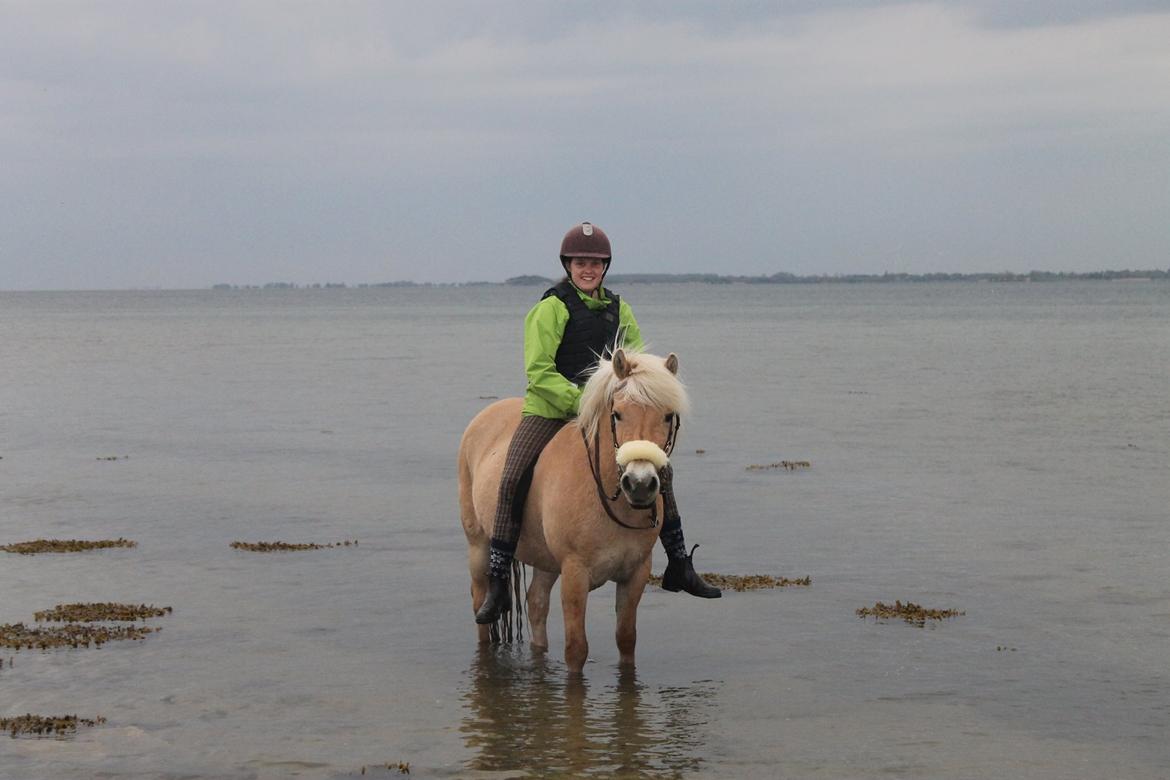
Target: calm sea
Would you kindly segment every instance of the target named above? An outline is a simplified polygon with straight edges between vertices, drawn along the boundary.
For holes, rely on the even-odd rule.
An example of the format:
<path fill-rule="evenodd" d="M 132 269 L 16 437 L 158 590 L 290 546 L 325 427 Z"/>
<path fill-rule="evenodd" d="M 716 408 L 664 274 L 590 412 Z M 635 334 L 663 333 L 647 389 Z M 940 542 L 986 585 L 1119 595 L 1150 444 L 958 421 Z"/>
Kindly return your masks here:
<path fill-rule="evenodd" d="M 67 739 L 0 738 L 0 778 L 324 778 L 395 775 L 404 761 L 413 777 L 1091 777 L 1162 778 L 1170 769 L 1170 283 L 1071 282 L 1046 284 L 936 284 L 788 286 L 632 285 L 624 288 L 654 352 L 677 351 L 695 407 L 675 454 L 677 492 L 700 571 L 813 578 L 811 587 L 734 594 L 709 602 L 650 588 L 641 606 L 637 672 L 620 672 L 613 640 L 613 585 L 591 594 L 591 659 L 580 682 L 568 680 L 561 659 L 560 605 L 553 605 L 547 658 L 521 647 L 476 648 L 453 466 L 462 427 L 490 398 L 523 392 L 520 319 L 541 291 L 528 287 L 0 294 L 0 545 L 39 538 L 136 539 L 137 548 L 64 555 L 0 555 L 0 623 L 31 623 L 33 612 L 69 601 L 118 601 L 173 606 L 150 639 L 81 650 L 3 652 L 0 714 L 103 715 L 108 722 Z M 897 599 L 966 613 L 927 628 L 857 618 L 855 609 Z M 357 539 L 360 545 L 272 555 L 231 550 L 232 541 L 329 542 Z M 783 460 L 810 461 L 800 471 L 746 469 Z"/>

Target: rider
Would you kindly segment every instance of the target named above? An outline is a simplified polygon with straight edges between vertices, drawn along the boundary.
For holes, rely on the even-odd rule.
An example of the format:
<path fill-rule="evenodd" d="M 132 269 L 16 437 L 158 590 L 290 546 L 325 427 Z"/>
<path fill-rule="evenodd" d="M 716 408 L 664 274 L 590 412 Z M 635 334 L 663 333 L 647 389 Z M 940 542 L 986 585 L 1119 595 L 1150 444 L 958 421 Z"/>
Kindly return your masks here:
<path fill-rule="evenodd" d="M 609 239 L 600 228 L 587 221 L 570 229 L 563 238 L 559 257 L 567 277 L 548 291 L 527 314 L 524 327 L 524 357 L 528 382 L 521 422 L 512 437 L 501 478 L 490 549 L 488 597 L 475 616 L 477 623 L 493 623 L 510 605 L 508 579 L 519 536 L 523 506 L 514 506 L 521 480 L 559 429 L 577 413 L 582 387 L 598 357 L 618 343 L 638 350 L 643 346 L 640 331 L 629 304 L 601 285 L 612 259 Z M 680 518 L 672 488 L 672 471 L 668 465 L 660 481 L 665 514 L 659 537 L 669 559 L 661 587 L 669 591 L 684 591 L 703 598 L 720 598 L 721 590 L 706 583 L 694 570 L 692 557 L 687 555 Z"/>

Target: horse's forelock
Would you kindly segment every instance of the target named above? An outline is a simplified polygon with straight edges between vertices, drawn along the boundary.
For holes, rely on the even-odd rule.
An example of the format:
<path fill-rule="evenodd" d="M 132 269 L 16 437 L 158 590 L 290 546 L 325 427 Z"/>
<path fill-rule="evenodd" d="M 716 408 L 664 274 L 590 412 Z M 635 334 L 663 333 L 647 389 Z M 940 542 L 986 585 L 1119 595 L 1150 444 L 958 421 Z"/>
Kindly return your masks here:
<path fill-rule="evenodd" d="M 665 359 L 651 354 L 624 350 L 631 367 L 629 374 L 623 379 L 617 378 L 610 360 L 601 360 L 585 386 L 579 406 L 578 424 L 589 438 L 596 435 L 598 425 L 616 397 L 644 406 L 648 406 L 677 413 L 681 417 L 689 413 L 689 401 L 684 384 L 666 368 Z"/>

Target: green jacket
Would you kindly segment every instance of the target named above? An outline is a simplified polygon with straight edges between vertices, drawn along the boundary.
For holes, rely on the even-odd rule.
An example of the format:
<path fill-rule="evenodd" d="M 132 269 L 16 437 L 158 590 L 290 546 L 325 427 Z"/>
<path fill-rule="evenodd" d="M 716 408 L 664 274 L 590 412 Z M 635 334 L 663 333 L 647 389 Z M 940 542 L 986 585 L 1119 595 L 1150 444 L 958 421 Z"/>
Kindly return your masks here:
<path fill-rule="evenodd" d="M 557 296 L 549 296 L 538 303 L 527 313 L 524 325 L 524 359 L 528 382 L 522 414 L 526 416 L 538 416 L 553 419 L 567 419 L 577 414 L 582 391 L 556 370 L 555 359 L 569 316 L 569 310 Z M 623 346 L 640 350 L 644 346 L 640 330 L 629 305 L 622 298 L 619 308 L 619 327 L 623 336 Z M 595 299 L 577 290 L 579 296 L 591 310 L 602 309 L 610 303 L 608 292 L 602 287 L 600 299 Z"/>

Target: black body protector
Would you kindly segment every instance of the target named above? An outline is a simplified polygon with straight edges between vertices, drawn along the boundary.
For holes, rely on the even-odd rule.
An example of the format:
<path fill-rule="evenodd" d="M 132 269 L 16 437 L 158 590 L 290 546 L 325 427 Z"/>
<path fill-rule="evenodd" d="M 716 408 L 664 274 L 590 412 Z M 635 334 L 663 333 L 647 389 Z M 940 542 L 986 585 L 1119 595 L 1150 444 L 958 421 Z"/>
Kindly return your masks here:
<path fill-rule="evenodd" d="M 610 302 L 604 309 L 592 310 L 581 300 L 576 288 L 567 279 L 544 293 L 541 300 L 555 295 L 567 306 L 569 317 L 560 345 L 555 356 L 555 365 L 559 373 L 578 386 L 582 386 L 588 377 L 587 373 L 597 362 L 600 356 L 605 356 L 612 350 L 618 338 L 620 299 L 618 295 L 608 291 L 602 292 L 610 297 Z"/>

